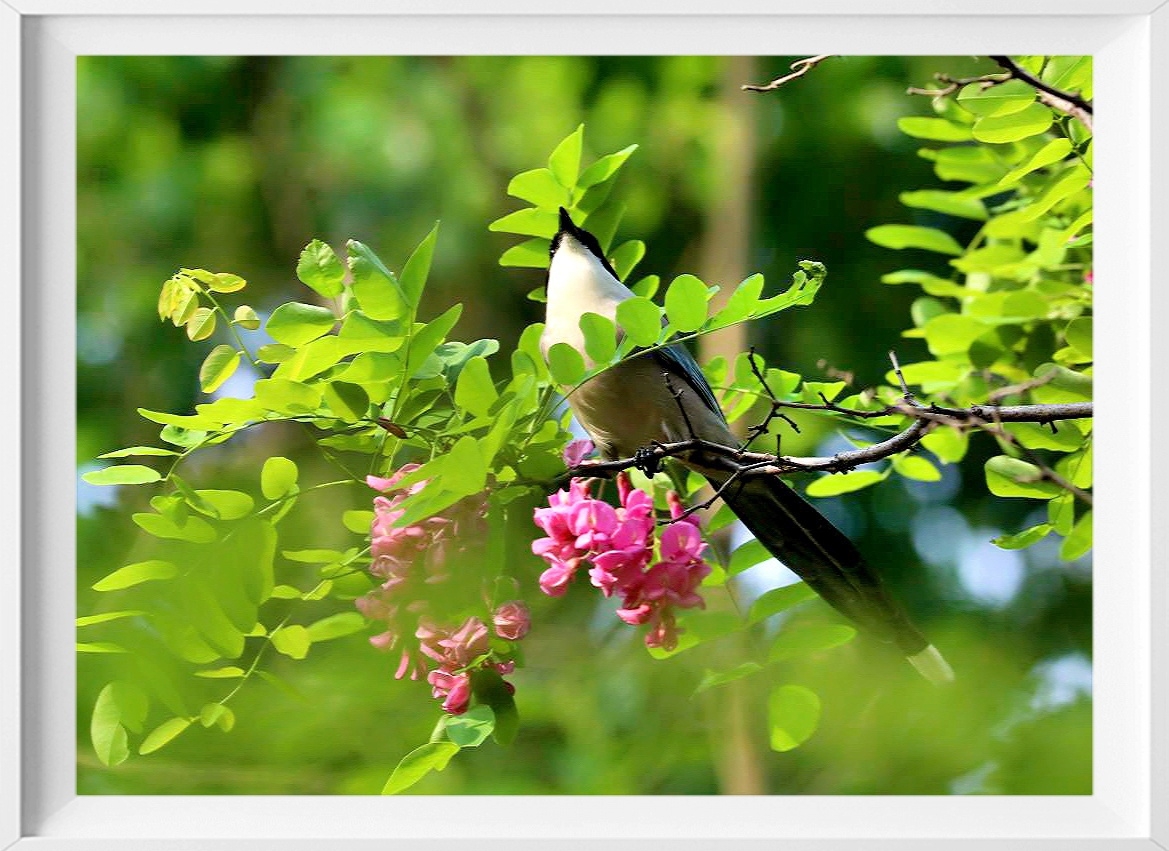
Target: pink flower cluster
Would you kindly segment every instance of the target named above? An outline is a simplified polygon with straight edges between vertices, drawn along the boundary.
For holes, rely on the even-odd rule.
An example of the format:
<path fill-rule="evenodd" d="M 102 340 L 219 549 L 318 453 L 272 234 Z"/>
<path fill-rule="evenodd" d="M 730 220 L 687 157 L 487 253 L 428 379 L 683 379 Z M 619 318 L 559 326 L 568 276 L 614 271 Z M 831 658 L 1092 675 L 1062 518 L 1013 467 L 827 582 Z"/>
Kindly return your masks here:
<path fill-rule="evenodd" d="M 447 713 L 462 714 L 469 707 L 472 695 L 471 678 L 473 671 L 490 668 L 501 675 L 511 673 L 515 666 L 505 649 L 502 657 L 492 648 L 490 630 L 480 617 L 466 617 L 458 628 L 442 626 L 452 612 L 433 611 L 439 600 L 448 602 L 448 609 L 466 608 L 457 595 L 435 595 L 426 589 L 449 579 L 449 555 L 466 548 L 482 520 L 482 505 L 458 504 L 444 514 L 407 526 L 394 525 L 404 516 L 403 500 L 425 488 L 425 480 L 401 488 L 400 482 L 419 467 L 408 463 L 388 478 L 369 476 L 366 483 L 384 493 L 374 498 L 374 519 L 371 526 L 371 574 L 382 582 L 379 587 L 354 602 L 367 619 L 383 621 L 388 629 L 370 638 L 371 645 L 387 651 L 401 650 L 395 678 L 426 679 Z M 510 600 L 495 608 L 492 617 L 495 636 L 508 642 L 521 640 L 530 629 L 530 615 L 525 603 Z"/>
<path fill-rule="evenodd" d="M 562 596 L 579 567 L 588 563 L 590 582 L 606 596 L 620 595 L 622 603 L 616 614 L 631 625 L 649 625 L 645 641 L 649 647 L 675 648 L 679 631 L 674 610 L 704 606 L 697 589 L 712 568 L 702 559 L 706 546 L 694 517 L 682 517 L 684 510 L 676 494 L 668 495 L 672 522 L 662 531 L 657 558 L 654 562 L 654 517 L 652 497 L 643 491 L 633 488 L 626 473 L 617 477 L 620 505 L 616 508 L 592 496 L 588 482 L 578 478 L 571 481 L 568 491 L 561 490 L 549 497 L 549 507 L 535 509 L 534 521 L 547 535 L 533 542 L 531 550 L 549 564 L 538 581 L 543 592 L 551 596 Z"/>

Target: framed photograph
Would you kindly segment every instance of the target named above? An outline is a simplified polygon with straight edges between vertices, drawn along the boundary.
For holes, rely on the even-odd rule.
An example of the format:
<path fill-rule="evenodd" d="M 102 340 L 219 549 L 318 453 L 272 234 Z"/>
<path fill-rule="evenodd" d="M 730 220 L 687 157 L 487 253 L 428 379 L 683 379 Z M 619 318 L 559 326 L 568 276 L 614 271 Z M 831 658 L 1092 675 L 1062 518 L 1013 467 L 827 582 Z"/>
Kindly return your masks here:
<path fill-rule="evenodd" d="M 233 9 L 46 2 L 3 7 L 4 220 L 19 285 L 5 346 L 20 420 L 4 450 L 15 486 L 5 518 L 20 567 L 3 572 L 0 847 L 452 847 L 456 844 L 749 848 L 784 840 L 801 847 L 1163 847 L 1165 610 L 1162 451 L 1154 438 L 1165 365 L 1156 235 L 1164 230 L 1165 10 L 1157 8 L 987 8 L 955 15 L 908 3 L 873 16 L 844 3 L 774 12 L 750 1 L 725 8 L 478 9 L 349 3 L 323 10 L 247 1 Z"/>

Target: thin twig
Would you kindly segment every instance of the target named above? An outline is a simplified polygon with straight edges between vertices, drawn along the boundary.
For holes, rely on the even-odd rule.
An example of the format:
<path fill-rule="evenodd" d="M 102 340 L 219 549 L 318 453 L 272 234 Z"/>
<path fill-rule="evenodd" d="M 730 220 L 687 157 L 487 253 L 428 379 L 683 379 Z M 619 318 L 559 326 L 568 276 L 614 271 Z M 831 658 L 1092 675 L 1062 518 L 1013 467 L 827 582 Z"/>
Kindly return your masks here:
<path fill-rule="evenodd" d="M 820 55 L 797 60 L 789 66 L 793 71 L 789 74 L 779 77 L 764 85 L 742 85 L 741 89 L 745 91 L 760 92 L 769 92 L 777 89 L 786 83 L 803 76 L 816 65 L 833 55 Z"/>
<path fill-rule="evenodd" d="M 1041 92 L 1047 94 L 1081 110 L 1089 116 L 1093 114 L 1093 106 L 1078 95 L 1069 92 L 1065 92 L 1055 88 L 1036 77 L 1020 66 L 1007 56 L 990 56 L 990 58 L 1006 70 L 1011 76 L 1024 82 Z"/>

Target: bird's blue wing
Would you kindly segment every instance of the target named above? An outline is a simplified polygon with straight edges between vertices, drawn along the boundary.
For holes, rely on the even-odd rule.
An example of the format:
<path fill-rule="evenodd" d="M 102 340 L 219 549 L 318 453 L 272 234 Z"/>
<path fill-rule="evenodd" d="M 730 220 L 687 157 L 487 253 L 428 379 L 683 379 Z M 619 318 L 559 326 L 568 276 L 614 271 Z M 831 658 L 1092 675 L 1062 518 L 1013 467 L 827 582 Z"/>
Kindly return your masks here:
<path fill-rule="evenodd" d="M 681 342 L 655 351 L 651 354 L 668 371 L 679 375 L 686 381 L 687 385 L 697 393 L 707 407 L 718 414 L 725 423 L 725 417 L 711 388 L 699 366 L 687 348 Z"/>

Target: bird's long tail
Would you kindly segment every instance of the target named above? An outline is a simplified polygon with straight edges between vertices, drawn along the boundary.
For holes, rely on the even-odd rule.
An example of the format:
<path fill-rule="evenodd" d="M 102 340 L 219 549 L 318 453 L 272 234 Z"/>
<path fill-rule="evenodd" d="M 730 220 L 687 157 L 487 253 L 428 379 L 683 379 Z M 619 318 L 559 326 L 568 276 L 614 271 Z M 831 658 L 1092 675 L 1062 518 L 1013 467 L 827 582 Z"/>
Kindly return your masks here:
<path fill-rule="evenodd" d="M 732 484 L 721 494 L 732 510 L 768 551 L 798 575 L 828 603 L 875 638 L 895 644 L 913 666 L 931 682 L 941 683 L 953 680 L 952 668 L 911 622 L 901 605 L 893 598 L 877 573 L 866 563 L 853 543 L 796 492 L 773 476 L 746 478 Z M 720 487 L 719 475 L 707 472 L 707 477 L 715 488 Z"/>

